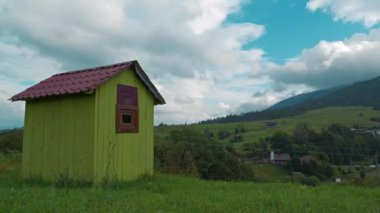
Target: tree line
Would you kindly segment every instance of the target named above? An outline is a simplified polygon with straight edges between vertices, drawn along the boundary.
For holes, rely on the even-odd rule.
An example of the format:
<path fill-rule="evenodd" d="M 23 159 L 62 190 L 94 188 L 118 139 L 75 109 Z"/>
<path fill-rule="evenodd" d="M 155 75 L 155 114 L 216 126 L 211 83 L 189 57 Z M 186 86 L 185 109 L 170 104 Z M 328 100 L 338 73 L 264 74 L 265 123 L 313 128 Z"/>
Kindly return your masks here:
<path fill-rule="evenodd" d="M 278 152 L 289 153 L 293 156 L 300 156 L 309 155 L 313 153 L 321 153 L 327 155 L 329 163 L 336 165 L 347 165 L 364 160 L 372 157 L 373 163 L 376 162 L 374 158 L 380 151 L 380 137 L 355 131 L 342 125 L 337 124 L 333 124 L 324 129 L 320 132 L 315 131 L 305 124 L 300 124 L 293 132 L 292 134 L 282 131 L 278 131 L 273 134 L 273 136 L 265 138 L 265 141 L 270 143 L 273 150 Z"/>
<path fill-rule="evenodd" d="M 171 131 L 169 136 L 165 138 L 155 137 L 155 167 L 159 172 L 174 174 L 197 176 L 203 179 L 212 180 L 254 180 L 254 175 L 251 167 L 239 158 L 237 153 L 233 146 L 227 146 L 217 141 L 203 133 L 188 128 L 184 128 Z"/>

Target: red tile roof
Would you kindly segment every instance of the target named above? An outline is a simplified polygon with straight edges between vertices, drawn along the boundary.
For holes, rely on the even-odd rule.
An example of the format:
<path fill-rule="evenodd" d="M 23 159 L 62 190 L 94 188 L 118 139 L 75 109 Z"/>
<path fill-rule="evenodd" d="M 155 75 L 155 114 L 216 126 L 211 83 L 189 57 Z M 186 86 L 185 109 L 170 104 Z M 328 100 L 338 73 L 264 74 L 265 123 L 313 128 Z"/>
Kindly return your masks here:
<path fill-rule="evenodd" d="M 68 72 L 57 74 L 52 76 L 29 88 L 22 92 L 11 97 L 10 100 L 14 101 L 23 100 L 29 100 L 52 96 L 56 96 L 65 95 L 88 92 L 96 88 L 103 83 L 122 71 L 131 68 L 135 71 L 138 76 L 145 84 L 154 95 L 158 104 L 164 104 L 165 101 L 140 67 L 137 61 L 130 61 L 106 66 L 90 68 Z"/>

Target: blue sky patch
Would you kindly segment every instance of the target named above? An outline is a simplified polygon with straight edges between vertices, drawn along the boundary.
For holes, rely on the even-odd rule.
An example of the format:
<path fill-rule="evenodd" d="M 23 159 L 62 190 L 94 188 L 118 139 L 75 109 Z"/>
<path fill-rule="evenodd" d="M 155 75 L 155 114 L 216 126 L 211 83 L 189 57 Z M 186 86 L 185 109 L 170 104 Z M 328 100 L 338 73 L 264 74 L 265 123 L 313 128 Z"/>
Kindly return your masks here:
<path fill-rule="evenodd" d="M 229 15 L 225 23 L 238 23 L 249 22 L 264 25 L 266 29 L 266 33 L 257 40 L 248 43 L 242 48 L 246 49 L 257 48 L 263 49 L 266 53 L 266 58 L 274 62 L 282 64 L 288 59 L 298 56 L 304 48 L 311 48 L 322 40 L 330 41 L 343 40 L 350 37 L 353 33 L 359 33 L 368 31 L 364 26 L 358 23 L 350 23 L 339 21 L 334 21 L 330 15 L 319 11 L 313 12 L 306 9 L 307 0 L 271 0 L 256 0 L 244 4 L 238 13 L 234 13 Z"/>

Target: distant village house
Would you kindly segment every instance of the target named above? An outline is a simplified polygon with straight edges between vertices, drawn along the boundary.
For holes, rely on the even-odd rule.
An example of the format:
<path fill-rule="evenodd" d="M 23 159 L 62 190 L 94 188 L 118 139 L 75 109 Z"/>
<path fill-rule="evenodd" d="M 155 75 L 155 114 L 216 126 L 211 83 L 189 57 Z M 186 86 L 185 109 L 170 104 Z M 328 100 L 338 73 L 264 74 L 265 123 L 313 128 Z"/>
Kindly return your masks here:
<path fill-rule="evenodd" d="M 270 161 L 275 164 L 278 165 L 287 165 L 291 158 L 290 159 L 290 154 L 288 153 L 282 153 L 276 154 L 275 152 L 271 151 L 270 154 Z"/>

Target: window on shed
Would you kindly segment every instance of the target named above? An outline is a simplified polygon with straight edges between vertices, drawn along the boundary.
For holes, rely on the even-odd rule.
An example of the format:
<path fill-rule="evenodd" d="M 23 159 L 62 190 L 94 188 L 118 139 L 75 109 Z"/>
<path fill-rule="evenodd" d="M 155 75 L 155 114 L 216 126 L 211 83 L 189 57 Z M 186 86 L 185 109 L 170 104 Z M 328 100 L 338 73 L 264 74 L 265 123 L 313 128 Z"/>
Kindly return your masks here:
<path fill-rule="evenodd" d="M 123 113 L 122 116 L 122 123 L 125 124 L 132 124 L 132 119 L 133 121 L 132 117 L 132 114 L 130 113 Z"/>
<path fill-rule="evenodd" d="M 127 133 L 138 132 L 138 103 L 137 88 L 125 85 L 117 84 L 117 93 L 116 116 L 116 133 Z"/>

